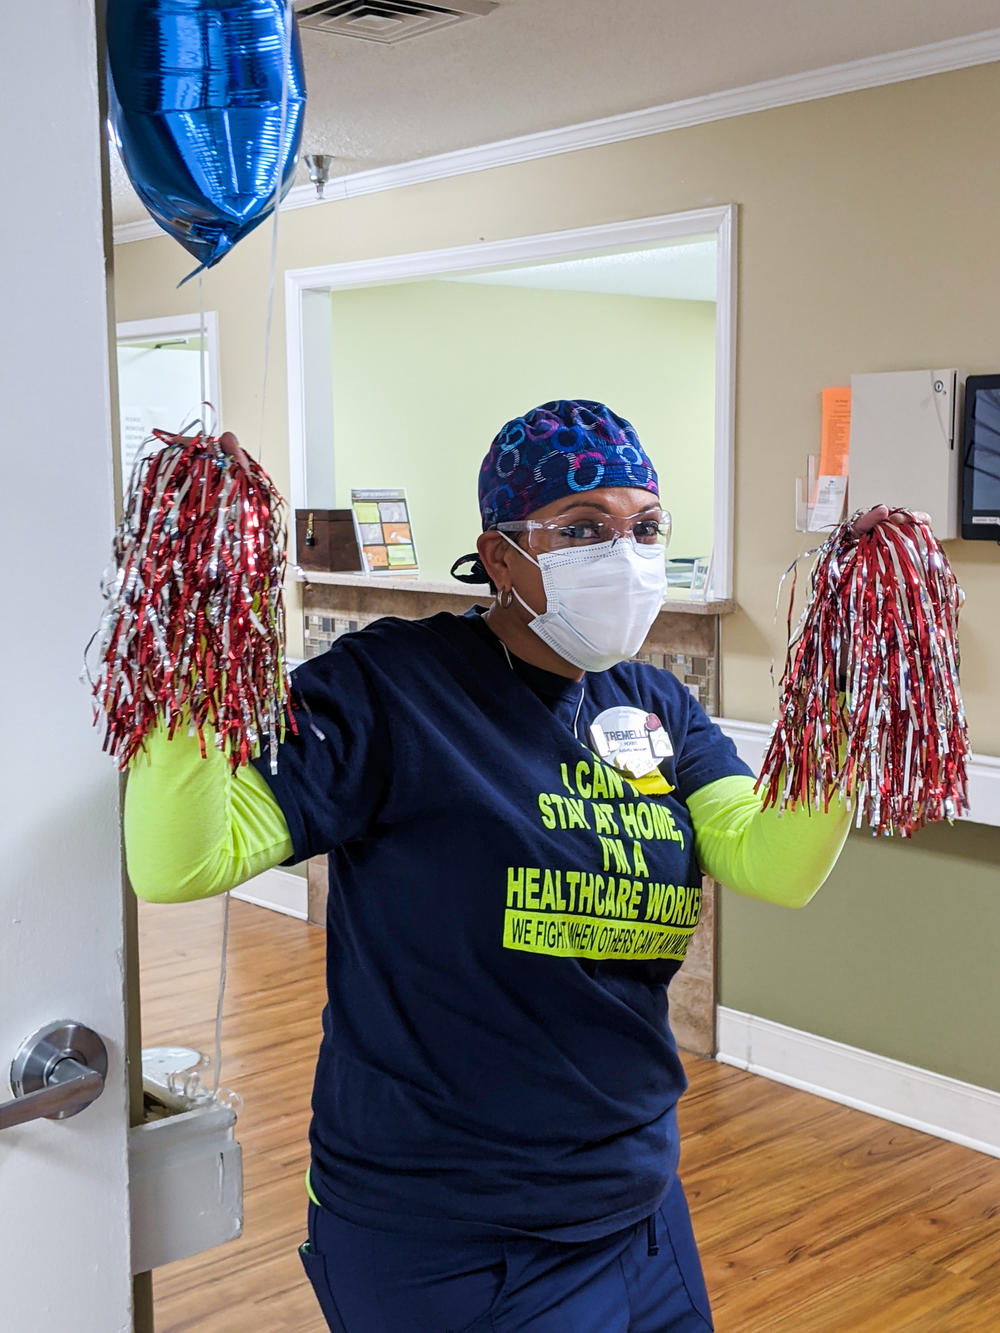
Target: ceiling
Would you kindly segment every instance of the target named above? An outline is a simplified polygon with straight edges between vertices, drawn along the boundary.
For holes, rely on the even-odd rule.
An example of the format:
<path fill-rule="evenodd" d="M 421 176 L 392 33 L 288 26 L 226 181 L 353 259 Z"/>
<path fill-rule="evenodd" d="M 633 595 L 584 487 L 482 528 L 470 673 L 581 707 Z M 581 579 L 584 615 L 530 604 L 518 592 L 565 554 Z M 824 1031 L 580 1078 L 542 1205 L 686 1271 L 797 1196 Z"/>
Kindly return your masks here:
<path fill-rule="evenodd" d="M 675 102 L 825 67 L 997 29 L 997 0 L 741 0 L 501 0 L 492 13 L 391 45 L 302 28 L 308 98 L 302 152 L 333 154 L 334 177 Z M 113 212 L 116 225 L 146 217 L 117 158 L 113 165 Z"/>
<path fill-rule="evenodd" d="M 642 250 L 469 274 L 449 275 L 444 281 L 488 285 L 699 301 L 715 301 L 717 244 L 711 239 Z"/>

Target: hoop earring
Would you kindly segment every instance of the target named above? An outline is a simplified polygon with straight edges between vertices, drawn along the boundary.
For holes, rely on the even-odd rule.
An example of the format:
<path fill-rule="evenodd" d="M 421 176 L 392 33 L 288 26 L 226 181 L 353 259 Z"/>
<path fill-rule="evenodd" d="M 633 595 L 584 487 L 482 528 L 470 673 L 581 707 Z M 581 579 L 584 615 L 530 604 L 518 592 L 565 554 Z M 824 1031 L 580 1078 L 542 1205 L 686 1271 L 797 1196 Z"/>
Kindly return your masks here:
<path fill-rule="evenodd" d="M 509 588 L 499 590 L 497 594 L 497 602 L 501 609 L 506 610 L 512 606 L 514 599 L 513 590 Z"/>

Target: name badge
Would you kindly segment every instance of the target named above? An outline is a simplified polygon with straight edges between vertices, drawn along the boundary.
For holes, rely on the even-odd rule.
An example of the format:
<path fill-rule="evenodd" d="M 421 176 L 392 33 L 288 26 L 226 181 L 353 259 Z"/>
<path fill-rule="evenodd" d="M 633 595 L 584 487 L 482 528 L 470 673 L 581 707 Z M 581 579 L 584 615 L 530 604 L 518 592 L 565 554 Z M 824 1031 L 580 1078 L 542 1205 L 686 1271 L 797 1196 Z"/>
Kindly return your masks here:
<path fill-rule="evenodd" d="M 590 725 L 589 729 L 595 752 L 604 760 L 621 771 L 635 778 L 640 778 L 656 769 L 662 761 L 673 754 L 672 743 L 658 716 L 630 706 L 616 706 L 602 712 Z"/>

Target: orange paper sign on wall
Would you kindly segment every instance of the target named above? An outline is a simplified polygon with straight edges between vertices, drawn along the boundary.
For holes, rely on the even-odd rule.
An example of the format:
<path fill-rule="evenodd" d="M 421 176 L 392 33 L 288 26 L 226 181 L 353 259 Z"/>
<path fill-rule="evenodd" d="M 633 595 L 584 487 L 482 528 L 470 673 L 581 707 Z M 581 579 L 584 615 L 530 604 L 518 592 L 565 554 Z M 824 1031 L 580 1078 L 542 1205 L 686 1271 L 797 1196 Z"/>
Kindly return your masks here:
<path fill-rule="evenodd" d="M 810 507 L 809 530 L 817 531 L 834 526 L 843 520 L 846 501 L 848 476 L 851 409 L 851 391 L 849 386 L 827 387 L 822 390 L 822 416 L 820 460 L 818 473 Z"/>
<path fill-rule="evenodd" d="M 846 476 L 848 472 L 851 408 L 851 387 L 833 387 L 822 390 L 822 424 L 820 476 Z"/>

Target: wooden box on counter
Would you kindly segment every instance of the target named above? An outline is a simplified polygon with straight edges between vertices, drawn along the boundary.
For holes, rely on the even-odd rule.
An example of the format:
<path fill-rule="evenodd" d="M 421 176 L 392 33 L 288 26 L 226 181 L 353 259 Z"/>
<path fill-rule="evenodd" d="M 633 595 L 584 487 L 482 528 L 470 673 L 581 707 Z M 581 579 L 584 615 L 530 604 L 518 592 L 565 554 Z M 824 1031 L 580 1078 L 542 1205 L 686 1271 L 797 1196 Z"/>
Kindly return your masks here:
<path fill-rule="evenodd" d="M 297 509 L 295 513 L 296 541 L 296 562 L 303 570 L 328 571 L 364 571 L 365 567 L 357 532 L 353 511 L 349 509 Z"/>

